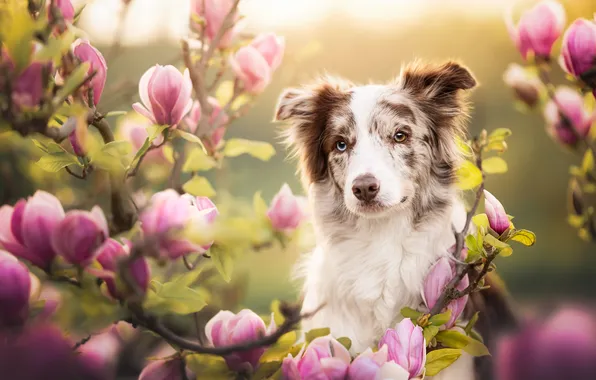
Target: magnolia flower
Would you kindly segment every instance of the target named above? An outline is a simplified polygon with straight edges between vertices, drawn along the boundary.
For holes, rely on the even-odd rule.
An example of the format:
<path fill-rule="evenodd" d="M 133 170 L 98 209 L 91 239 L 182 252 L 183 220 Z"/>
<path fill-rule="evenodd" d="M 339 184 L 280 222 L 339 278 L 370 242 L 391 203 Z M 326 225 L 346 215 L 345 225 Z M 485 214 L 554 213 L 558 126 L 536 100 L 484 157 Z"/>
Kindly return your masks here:
<path fill-rule="evenodd" d="M 373 353 L 371 349 L 369 348 L 357 357 L 354 360 L 349 367 L 347 376 L 347 380 L 359 380 L 363 379 L 378 380 L 407 380 L 411 377 L 408 371 L 393 361 L 388 361 L 388 345 L 383 345 L 377 352 Z"/>
<path fill-rule="evenodd" d="M 261 318 L 251 310 L 245 309 L 236 314 L 229 311 L 221 311 L 214 316 L 206 325 L 205 330 L 206 335 L 210 343 L 215 347 L 225 346 L 253 341 L 265 335 L 273 332 L 275 325 L 272 318 L 271 325 L 267 328 Z M 250 350 L 233 353 L 224 357 L 229 368 L 236 371 L 240 371 L 249 367 L 253 370 L 257 368 L 260 358 L 265 351 L 265 347 L 258 347 Z"/>
<path fill-rule="evenodd" d="M 511 223 L 501 203 L 491 193 L 484 189 L 485 201 L 485 210 L 490 226 L 494 231 L 500 235 L 507 230 L 508 230 L 511 225 Z"/>
<path fill-rule="evenodd" d="M 216 122 L 217 124 L 211 136 L 211 141 L 209 142 L 213 147 L 217 147 L 224 135 L 226 130 L 226 126 L 229 121 L 229 116 L 222 112 L 222 108 L 216 98 L 212 97 L 208 97 L 207 101 L 211 107 L 211 113 L 208 120 L 208 124 L 213 127 Z M 195 133 L 200 120 L 202 116 L 202 110 L 199 102 L 195 101 L 188 115 L 184 120 L 187 127 L 191 133 Z"/>
<path fill-rule="evenodd" d="M 429 310 L 433 308 L 447 285 L 455 277 L 455 268 L 447 257 L 441 257 L 431 268 L 425 278 L 423 291 L 425 302 Z M 447 306 L 446 309 L 451 311 L 451 316 L 448 322 L 445 327 L 450 328 L 454 326 L 457 320 L 464 310 L 469 296 L 466 295 L 450 302 Z M 459 283 L 455 288 L 461 292 L 469 286 L 469 279 L 467 274 Z"/>
<path fill-rule="evenodd" d="M 573 146 L 578 143 L 578 138 L 583 138 L 588 135 L 592 124 L 596 116 L 588 111 L 585 106 L 582 96 L 576 91 L 568 87 L 561 87 L 556 90 L 555 95 L 556 102 L 552 100 L 547 103 L 544 109 L 544 116 L 547 122 L 547 131 L 555 140 L 563 144 Z"/>
<path fill-rule="evenodd" d="M 93 336 L 84 344 L 78 348 L 79 357 L 88 367 L 100 373 L 105 374 L 105 379 L 114 378 L 116 370 L 116 366 L 119 355 L 122 348 L 122 344 L 118 336 L 111 331 L 111 329 L 107 329 L 102 332 Z"/>
<path fill-rule="evenodd" d="M 104 214 L 100 207 L 95 206 L 91 212 L 76 210 L 69 211 L 59 225 L 54 229 L 51 240 L 52 246 L 56 252 L 64 257 L 67 262 L 84 267 L 91 263 L 97 253 L 97 249 L 109 236 L 109 232 L 107 222 Z"/>
<path fill-rule="evenodd" d="M 242 82 L 246 91 L 253 94 L 257 94 L 263 91 L 270 82 L 272 74 L 280 64 L 284 54 L 285 44 L 283 37 L 279 37 L 271 33 L 258 36 L 250 45 L 240 48 L 230 60 L 231 65 L 236 75 Z"/>
<path fill-rule="evenodd" d="M 530 75 L 520 64 L 511 63 L 504 75 L 504 81 L 514 92 L 518 99 L 530 107 L 534 107 L 538 102 L 541 90 L 543 86 L 539 78 L 534 75 Z"/>
<path fill-rule="evenodd" d="M 222 26 L 225 18 L 232 8 L 234 0 L 191 0 L 191 24 L 195 30 L 204 30 L 204 37 L 209 42 L 213 40 Z M 228 47 L 234 38 L 242 28 L 241 23 L 238 23 L 240 16 L 236 10 L 232 16 L 233 27 L 226 31 L 219 40 L 218 47 L 223 48 Z M 204 27 L 196 22 L 196 19 L 203 19 L 204 23 Z"/>
<path fill-rule="evenodd" d="M 388 348 L 388 358 L 407 370 L 411 379 L 423 374 L 426 358 L 426 343 L 423 334 L 422 328 L 415 326 L 409 318 L 405 318 L 398 324 L 395 329 L 388 329 L 379 342 L 379 348 L 386 344 Z"/>
<path fill-rule="evenodd" d="M 532 379 L 549 380 L 572 379 L 593 379 L 596 369 L 596 318 L 592 312 L 576 307 L 564 307 L 546 320 L 532 321 L 521 328 L 519 332 L 502 339 L 497 343 L 496 357 L 497 380 L 525 380 Z"/>
<path fill-rule="evenodd" d="M 299 354 L 294 358 L 290 355 L 283 360 L 282 367 L 283 378 L 287 380 L 316 379 L 327 380 L 343 379 L 346 377 L 351 359 L 349 352 L 343 345 L 333 338 L 329 336 L 315 338 L 308 346 L 303 347 Z"/>
<path fill-rule="evenodd" d="M 26 266 L 21 263 L 7 252 L 0 251 L 0 310 L 3 310 L 0 314 L 0 329 L 4 326 L 8 326 L 21 325 L 26 319 L 28 315 L 31 286 L 31 279 L 30 274 Z"/>
<path fill-rule="evenodd" d="M 14 207 L 5 205 L 0 208 L 0 244 L 6 250 L 16 256 L 26 260 L 39 267 L 48 271 L 56 253 L 51 244 L 51 236 L 54 230 L 64 218 L 65 214 L 61 204 L 57 198 L 51 194 L 43 191 L 38 191 L 27 200 L 22 199 L 16 203 Z"/>
<path fill-rule="evenodd" d="M 139 150 L 145 142 L 148 137 L 147 127 L 151 126 L 151 122 L 145 118 L 134 114 L 134 117 L 126 117 L 119 126 L 118 132 L 121 137 L 122 138 L 131 142 L 135 151 Z M 145 159 L 148 162 L 162 162 L 165 160 L 163 148 L 164 147 L 153 149 L 147 152 Z M 163 135 L 159 134 L 151 143 L 156 146 L 163 142 Z"/>
<path fill-rule="evenodd" d="M 127 295 L 122 289 L 117 287 L 115 279 L 118 273 L 120 261 L 126 258 L 130 255 L 130 247 L 127 245 L 123 245 L 115 240 L 110 238 L 103 243 L 96 253 L 98 262 L 105 271 L 111 272 L 110 275 L 100 276 L 105 282 L 111 296 L 117 299 L 124 299 Z M 129 264 L 128 269 L 130 273 L 130 278 L 135 282 L 136 288 L 146 293 L 149 286 L 150 278 L 150 268 L 147 260 L 143 257 L 139 257 Z"/>
<path fill-rule="evenodd" d="M 596 22 L 581 18 L 574 21 L 565 33 L 563 40 L 560 61 L 562 68 L 571 75 L 578 77 L 590 70 L 596 67 Z"/>
<path fill-rule="evenodd" d="M 13 83 L 11 97 L 14 104 L 21 108 L 26 107 L 32 108 L 39 104 L 44 94 L 43 83 L 43 72 L 48 66 L 38 62 L 32 62 L 19 74 Z"/>
<path fill-rule="evenodd" d="M 192 84 L 187 68 L 183 75 L 172 65 L 163 66 L 159 65 L 155 65 L 144 73 L 139 83 L 139 92 L 142 104 L 138 103 L 133 104 L 133 109 L 156 124 L 175 127 L 190 110 L 192 105 L 191 92 L 192 94 Z"/>
<path fill-rule="evenodd" d="M 155 360 L 150 362 L 143 370 L 140 375 L 138 380 L 183 380 L 184 378 L 181 373 L 182 363 L 180 358 L 173 358 L 175 359 L 163 360 Z M 195 378 L 194 374 L 185 366 L 186 378 L 190 379 Z"/>
<path fill-rule="evenodd" d="M 188 239 L 183 233 L 185 229 L 190 229 L 194 232 L 208 227 L 213 221 L 218 211 L 213 203 L 203 198 L 194 198 L 189 195 L 180 195 L 173 188 L 152 195 L 150 206 L 141 214 L 140 218 L 144 235 L 158 237 L 160 254 L 173 259 L 194 252 L 205 253 L 212 243 L 204 243 L 198 244 Z"/>
<path fill-rule="evenodd" d="M 73 22 L 75 14 L 74 8 L 70 0 L 54 0 L 54 5 L 59 9 L 63 19 L 68 22 Z M 48 10 L 48 15 L 51 22 L 52 20 L 52 13 L 49 7 L 52 2 L 53 1 L 47 0 Z"/>
<path fill-rule="evenodd" d="M 93 95 L 93 101 L 94 105 L 98 104 L 101 98 L 107 77 L 107 65 L 103 55 L 86 40 L 78 39 L 73 43 L 72 48 L 73 54 L 82 62 L 88 62 L 90 65 L 88 72 L 88 74 L 95 72 L 94 76 L 91 80 L 90 85 Z M 87 96 L 86 91 L 85 91 L 83 96 Z"/>
<path fill-rule="evenodd" d="M 273 199 L 269 209 L 267 215 L 271 222 L 273 228 L 282 231 L 290 231 L 296 229 L 301 222 L 305 217 L 301 203 L 298 197 L 294 196 L 288 184 L 284 184 L 280 190 Z"/>
<path fill-rule="evenodd" d="M 551 53 L 552 47 L 563 31 L 565 24 L 565 11 L 562 5 L 556 1 L 552 0 L 543 0 L 532 8 L 523 13 L 516 27 L 510 15 L 506 20 L 507 28 L 512 39 L 525 60 L 529 53 L 548 59 Z"/>

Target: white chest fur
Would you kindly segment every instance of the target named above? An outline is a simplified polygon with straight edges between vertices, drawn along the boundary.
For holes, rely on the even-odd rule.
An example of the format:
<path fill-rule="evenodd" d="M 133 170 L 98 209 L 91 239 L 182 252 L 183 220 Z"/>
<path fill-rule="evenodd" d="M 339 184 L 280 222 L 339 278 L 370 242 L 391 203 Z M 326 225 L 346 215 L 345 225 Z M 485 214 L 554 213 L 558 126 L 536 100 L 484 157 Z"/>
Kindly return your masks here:
<path fill-rule="evenodd" d="M 400 309 L 406 306 L 416 308 L 421 305 L 424 278 L 430 267 L 440 256 L 448 254 L 448 250 L 454 243 L 451 225 L 452 221 L 459 229 L 463 226 L 465 215 L 464 207 L 458 202 L 452 210 L 448 210 L 441 219 L 429 220 L 415 229 L 411 225 L 409 218 L 398 214 L 385 219 L 359 220 L 350 226 L 335 225 L 315 219 L 315 226 L 317 237 L 317 248 L 302 262 L 301 273 L 304 278 L 304 312 L 312 311 L 324 303 L 323 308 L 310 320 L 304 322 L 303 328 L 307 331 L 311 328 L 330 327 L 335 337 L 348 336 L 352 341 L 352 352 L 357 353 L 376 343 L 385 330 L 399 321 Z"/>

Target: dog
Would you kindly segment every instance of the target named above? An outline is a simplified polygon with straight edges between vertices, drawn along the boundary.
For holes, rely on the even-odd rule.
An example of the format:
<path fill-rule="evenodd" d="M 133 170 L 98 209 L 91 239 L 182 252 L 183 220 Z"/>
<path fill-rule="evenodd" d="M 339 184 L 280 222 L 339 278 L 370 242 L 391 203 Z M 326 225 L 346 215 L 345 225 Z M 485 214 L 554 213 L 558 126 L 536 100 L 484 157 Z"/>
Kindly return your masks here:
<path fill-rule="evenodd" d="M 356 85 L 344 79 L 328 76 L 301 88 L 287 89 L 280 95 L 274 118 L 289 125 L 284 131 L 285 140 L 299 160 L 299 171 L 310 203 L 317 247 L 298 264 L 297 276 L 303 280 L 303 311 L 307 313 L 322 307 L 311 319 L 303 321 L 303 330 L 328 326 L 333 336 L 351 338 L 351 353 L 356 354 L 376 344 L 387 328 L 393 327 L 400 319 L 400 311 L 403 307 L 424 308 L 422 296 L 424 279 L 430 268 L 440 257 L 448 255 L 455 241 L 452 227 L 463 230 L 467 211 L 455 184 L 457 168 L 463 157 L 456 140 L 465 138 L 470 107 L 467 95 L 478 83 L 468 68 L 454 61 L 437 64 L 427 64 L 417 61 L 404 66 L 398 78 L 387 84 Z M 454 365 L 438 374 L 434 379 L 471 380 L 477 378 L 471 356 L 463 355 Z"/>

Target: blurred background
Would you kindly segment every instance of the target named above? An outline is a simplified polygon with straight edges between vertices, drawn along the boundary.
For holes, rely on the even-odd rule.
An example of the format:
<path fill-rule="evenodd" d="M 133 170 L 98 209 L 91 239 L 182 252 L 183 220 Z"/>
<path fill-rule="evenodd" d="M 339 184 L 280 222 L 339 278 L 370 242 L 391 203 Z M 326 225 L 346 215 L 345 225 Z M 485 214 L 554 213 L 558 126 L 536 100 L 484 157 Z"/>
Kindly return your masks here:
<path fill-rule="evenodd" d="M 562 300 L 592 303 L 596 300 L 596 247 L 582 241 L 566 221 L 566 193 L 569 165 L 578 162 L 579 158 L 557 146 L 545 133 L 541 114 L 522 113 L 515 107 L 510 89 L 504 85 L 502 75 L 509 63 L 521 60 L 507 34 L 503 20 L 504 13 L 514 2 L 509 0 L 301 0 L 243 0 L 241 4 L 248 32 L 273 31 L 286 37 L 286 56 L 272 83 L 247 115 L 234 122 L 227 135 L 274 142 L 278 153 L 267 163 L 243 156 L 229 161 L 225 173 L 209 177 L 217 189 L 226 189 L 234 196 L 249 200 L 260 189 L 268 202 L 285 181 L 297 193 L 302 193 L 294 162 L 287 161 L 285 151 L 276 138 L 278 127 L 271 122 L 277 97 L 283 88 L 302 84 L 325 72 L 343 76 L 359 83 L 388 81 L 398 74 L 402 63 L 418 58 L 437 61 L 453 58 L 461 60 L 474 72 L 481 85 L 473 94 L 474 109 L 471 127 L 473 134 L 481 129 L 509 128 L 514 131 L 505 158 L 509 164 L 508 174 L 490 176 L 487 186 L 515 217 L 515 224 L 536 232 L 537 245 L 519 250 L 513 257 L 499 260 L 497 264 L 517 302 L 525 306 L 554 303 Z M 155 64 L 180 64 L 179 40 L 188 30 L 189 0 L 133 0 L 127 13 L 122 14 L 122 0 L 75 1 L 88 4 L 78 24 L 93 44 L 102 50 L 108 62 L 108 83 L 99 110 L 128 110 L 137 97 L 136 83 L 145 70 Z M 283 252 L 272 250 L 247 255 L 239 260 L 234 275 L 245 278 L 242 305 L 265 313 L 272 299 L 296 300 L 298 287 L 290 281 L 291 268 L 300 253 L 298 248 Z M 31 167 L 36 158 L 22 153 L 33 148 L 31 143 L 13 144 L 0 140 L 0 199 L 4 205 L 31 194 L 39 184 L 31 182 L 43 174 Z M 568 22 L 578 17 L 591 17 L 596 9 L 596 2 L 588 0 L 564 0 Z M 60 189 L 59 196 L 66 198 L 75 196 L 67 189 Z M 63 174 L 51 176 L 59 181 Z M 561 84 L 563 77 L 554 77 Z"/>

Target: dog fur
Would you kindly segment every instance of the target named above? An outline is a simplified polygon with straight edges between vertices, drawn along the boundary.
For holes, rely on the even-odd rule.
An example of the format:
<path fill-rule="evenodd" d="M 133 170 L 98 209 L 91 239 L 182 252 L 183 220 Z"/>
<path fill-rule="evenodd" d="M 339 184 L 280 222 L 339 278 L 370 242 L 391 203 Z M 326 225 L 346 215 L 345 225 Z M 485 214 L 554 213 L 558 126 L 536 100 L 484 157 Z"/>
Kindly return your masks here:
<path fill-rule="evenodd" d="M 311 207 L 317 245 L 313 252 L 300 261 L 297 272 L 304 284 L 303 311 L 308 312 L 323 306 L 312 319 L 303 322 L 303 328 L 330 327 L 334 337 L 348 336 L 352 341 L 352 353 L 356 354 L 376 344 L 386 329 L 395 325 L 403 307 L 423 308 L 422 290 L 424 279 L 431 265 L 448 252 L 455 242 L 451 225 L 460 230 L 464 227 L 466 210 L 454 185 L 456 169 L 462 157 L 455 140 L 465 135 L 469 108 L 466 93 L 476 86 L 476 81 L 468 69 L 453 61 L 438 65 L 417 62 L 404 66 L 396 80 L 388 84 L 358 86 L 341 79 L 326 77 L 309 86 L 287 90 L 280 96 L 275 119 L 289 123 L 284 135 L 299 160 L 299 168 Z M 454 365 L 434 378 L 443 380 L 475 379 L 472 357 L 462 356 Z M 355 179 L 374 178 L 377 192 L 372 200 L 356 197 Z"/>

